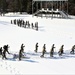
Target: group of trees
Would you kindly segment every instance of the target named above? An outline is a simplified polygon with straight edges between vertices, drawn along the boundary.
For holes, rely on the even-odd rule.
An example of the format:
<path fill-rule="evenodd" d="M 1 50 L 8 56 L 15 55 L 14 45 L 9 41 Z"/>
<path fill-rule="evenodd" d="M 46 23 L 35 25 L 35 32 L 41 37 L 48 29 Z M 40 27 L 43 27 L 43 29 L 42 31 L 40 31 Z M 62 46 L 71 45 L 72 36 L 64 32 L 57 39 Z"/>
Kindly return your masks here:
<path fill-rule="evenodd" d="M 31 4 L 32 0 L 0 0 L 0 11 L 3 12 L 10 12 L 8 11 L 13 12 L 26 12 L 30 13 L 31 11 L 31 6 L 32 2 Z"/>
<path fill-rule="evenodd" d="M 75 15 L 75 0 L 69 0 L 69 9 L 68 7 L 69 11 L 69 14 L 74 15 Z"/>
<path fill-rule="evenodd" d="M 10 12 L 8 11 L 13 12 L 23 12 L 32 13 L 32 0 L 0 0 L 0 12 Z M 69 14 L 74 15 L 75 15 L 75 0 L 68 0 L 69 4 L 68 2 L 69 8 L 68 7 Z"/>

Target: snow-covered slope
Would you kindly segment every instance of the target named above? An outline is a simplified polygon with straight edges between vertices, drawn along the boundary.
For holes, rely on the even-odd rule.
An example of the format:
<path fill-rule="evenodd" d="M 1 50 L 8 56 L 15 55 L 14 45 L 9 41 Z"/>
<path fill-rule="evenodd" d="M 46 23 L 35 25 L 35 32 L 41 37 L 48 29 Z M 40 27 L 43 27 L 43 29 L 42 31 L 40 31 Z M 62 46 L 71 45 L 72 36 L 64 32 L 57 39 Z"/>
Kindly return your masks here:
<path fill-rule="evenodd" d="M 6 56 L 10 59 L 6 60 L 2 60 L 0 57 L 0 74 L 75 74 L 75 67 L 74 62 L 75 62 L 74 58 L 75 60 L 75 55 L 73 55 L 69 54 L 70 51 L 72 46 L 75 44 L 75 19 L 53 19 L 47 18 L 49 19 L 43 18 L 32 17 L 31 15 L 18 15 L 20 16 L 9 17 L 11 16 L 0 17 L 0 47 L 3 47 L 3 45 L 8 44 L 10 46 L 9 51 L 12 53 L 18 53 L 20 49 L 20 46 L 23 42 L 25 45 L 25 50 L 27 58 L 23 59 L 22 61 L 18 61 L 18 59 L 12 59 L 13 57 L 12 55 L 8 55 Z M 37 31 L 33 29 L 29 28 L 24 28 L 16 26 L 18 25 L 10 24 L 11 19 L 12 20 L 14 20 L 15 19 L 23 19 L 25 21 L 29 21 L 30 23 L 34 23 L 35 25 L 35 22 L 38 22 L 39 28 L 39 30 Z M 50 58 L 49 52 L 51 48 L 52 44 L 55 44 L 55 52 L 58 52 L 59 49 L 62 44 L 64 44 L 64 52 L 67 54 L 65 54 L 61 57 L 56 53 L 53 58 Z M 48 53 L 45 56 L 45 58 L 40 58 L 41 53 L 42 49 L 42 48 L 45 43 L 46 45 L 46 49 Z M 39 44 L 39 48 L 38 53 L 35 53 L 34 51 L 36 42 L 40 43 Z"/>

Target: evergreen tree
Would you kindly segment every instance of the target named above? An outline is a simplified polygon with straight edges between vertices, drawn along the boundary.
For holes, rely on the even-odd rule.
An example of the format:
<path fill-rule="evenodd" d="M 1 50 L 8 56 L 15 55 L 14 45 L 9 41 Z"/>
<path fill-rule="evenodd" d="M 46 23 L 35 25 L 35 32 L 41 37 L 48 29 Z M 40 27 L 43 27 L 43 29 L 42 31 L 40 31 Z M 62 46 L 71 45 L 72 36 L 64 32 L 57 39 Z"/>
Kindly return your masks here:
<path fill-rule="evenodd" d="M 32 13 L 32 0 L 27 0 L 27 11 L 28 13 Z"/>
<path fill-rule="evenodd" d="M 14 12 L 28 12 L 28 13 L 32 13 L 32 0 L 0 0 L 0 11 L 3 13 L 3 12 L 6 12 L 8 10 L 8 11 L 14 11 Z M 70 7 L 68 9 L 69 12 L 68 13 L 72 15 L 75 15 L 75 0 L 68 0 L 68 6 Z M 67 7 L 65 3 L 63 9 L 66 11 L 66 8 Z M 36 6 L 34 5 L 35 8 L 34 11 L 36 11 Z M 40 7 L 40 4 L 38 4 L 38 7 Z M 43 6 L 46 7 L 46 5 Z M 9 10 L 8 9 L 9 9 Z"/>
<path fill-rule="evenodd" d="M 17 12 L 19 11 L 19 0 L 14 0 L 13 4 L 14 6 L 14 11 Z"/>
<path fill-rule="evenodd" d="M 8 7 L 9 11 L 12 11 L 13 13 L 14 9 L 14 4 L 13 6 L 14 1 L 12 0 L 11 1 L 9 0 L 8 3 Z"/>
<path fill-rule="evenodd" d="M 23 0 L 19 0 L 19 11 L 21 14 L 23 6 L 22 4 Z"/>
<path fill-rule="evenodd" d="M 69 6 L 68 4 L 69 8 L 68 11 L 69 9 L 69 14 L 74 15 L 75 15 L 75 0 L 69 0 Z"/>
<path fill-rule="evenodd" d="M 6 0 L 0 0 L 0 6 L 1 12 L 4 16 L 5 11 L 6 13 L 7 8 L 7 4 Z"/>
<path fill-rule="evenodd" d="M 23 0 L 23 4 L 22 2 L 23 7 L 22 11 L 27 12 L 27 2 L 28 4 L 27 0 Z"/>

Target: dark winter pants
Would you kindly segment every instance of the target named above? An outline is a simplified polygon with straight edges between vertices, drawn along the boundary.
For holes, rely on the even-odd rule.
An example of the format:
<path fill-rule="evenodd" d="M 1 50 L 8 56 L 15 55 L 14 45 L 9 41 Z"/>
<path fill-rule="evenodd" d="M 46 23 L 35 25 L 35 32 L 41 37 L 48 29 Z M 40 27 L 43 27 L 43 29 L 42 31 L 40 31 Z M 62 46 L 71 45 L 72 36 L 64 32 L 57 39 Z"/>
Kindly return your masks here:
<path fill-rule="evenodd" d="M 5 59 L 3 58 L 7 59 L 6 56 L 6 54 L 2 54 L 2 59 Z"/>
<path fill-rule="evenodd" d="M 22 56 L 23 55 L 19 55 L 19 60 L 21 60 Z"/>

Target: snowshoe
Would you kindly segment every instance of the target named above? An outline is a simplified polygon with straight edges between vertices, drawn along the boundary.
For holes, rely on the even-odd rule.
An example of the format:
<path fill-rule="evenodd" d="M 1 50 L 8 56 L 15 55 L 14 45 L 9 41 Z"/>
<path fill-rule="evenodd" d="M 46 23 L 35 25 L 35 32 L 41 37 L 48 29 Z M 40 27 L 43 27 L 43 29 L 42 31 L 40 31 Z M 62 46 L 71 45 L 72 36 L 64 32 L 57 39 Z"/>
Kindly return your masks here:
<path fill-rule="evenodd" d="M 43 55 L 39 56 L 42 58 L 45 56 Z"/>
<path fill-rule="evenodd" d="M 70 54 L 74 54 L 74 51 L 70 51 Z"/>
<path fill-rule="evenodd" d="M 37 50 L 35 50 L 33 51 L 37 53 Z"/>

